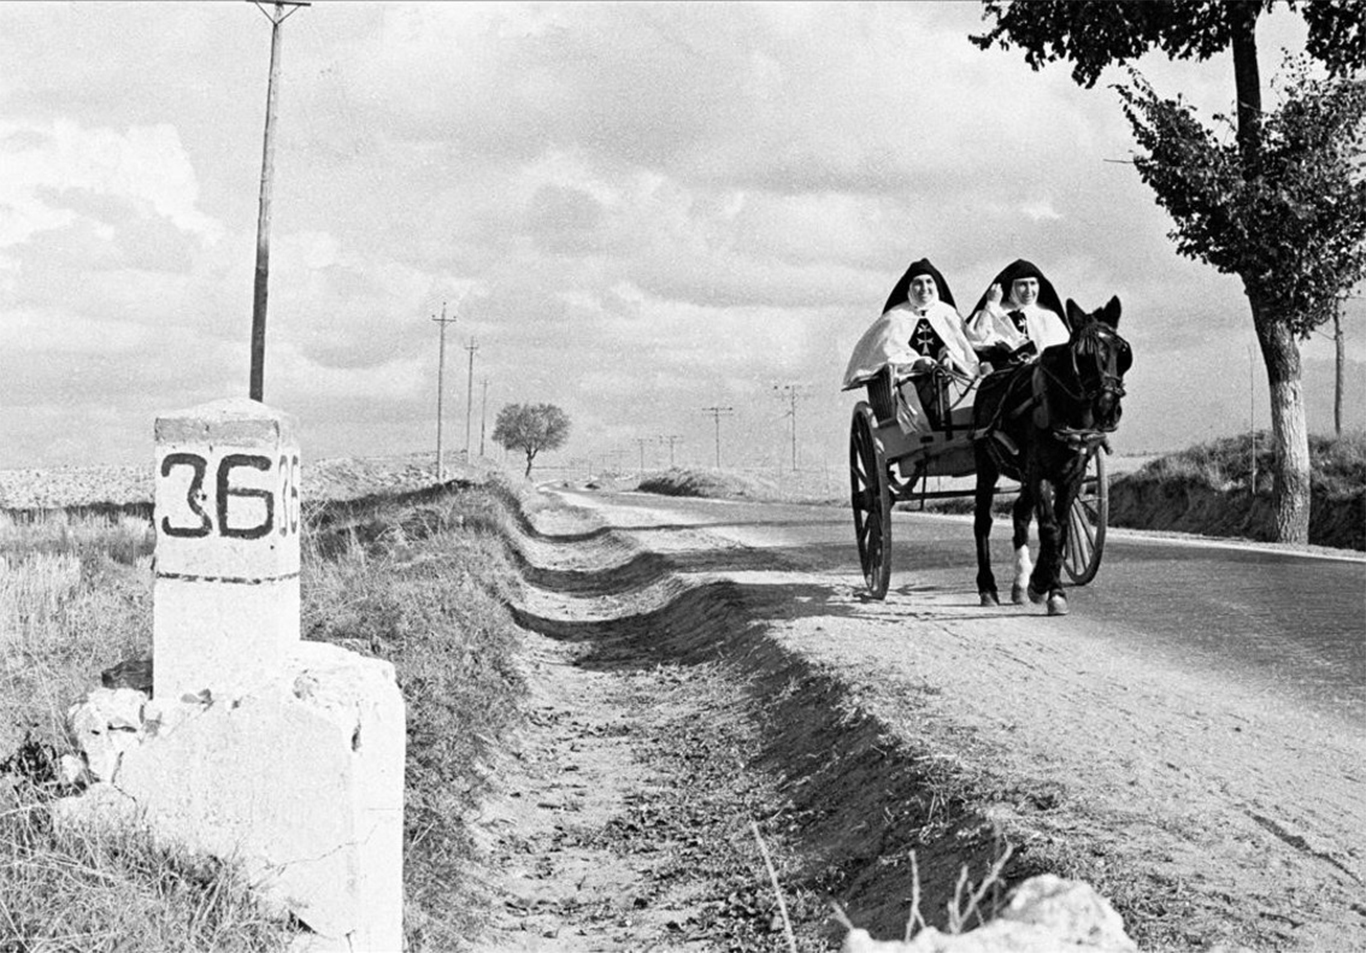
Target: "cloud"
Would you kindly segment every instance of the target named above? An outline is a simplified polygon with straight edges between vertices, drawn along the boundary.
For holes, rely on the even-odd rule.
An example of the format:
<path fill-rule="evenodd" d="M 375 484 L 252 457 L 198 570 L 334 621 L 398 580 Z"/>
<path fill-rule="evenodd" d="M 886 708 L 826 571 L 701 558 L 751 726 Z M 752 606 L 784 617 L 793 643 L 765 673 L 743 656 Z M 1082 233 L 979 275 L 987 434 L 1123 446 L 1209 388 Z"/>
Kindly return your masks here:
<path fill-rule="evenodd" d="M 393 359 L 365 367 L 342 367 L 328 366 L 311 359 L 289 344 L 283 344 L 271 351 L 269 363 L 277 391 L 284 400 L 305 395 L 311 400 L 342 398 L 365 401 L 396 402 L 416 399 L 425 392 L 425 361 L 421 358 Z"/>
<path fill-rule="evenodd" d="M 1056 211 L 1050 202 L 1046 200 L 1027 202 L 1020 206 L 1019 211 L 1033 221 L 1053 220 L 1059 220 L 1063 217 Z"/>
<path fill-rule="evenodd" d="M 106 128 L 86 128 L 76 122 L 60 119 L 47 123 L 22 123 L 0 120 L 0 148 L 5 152 L 6 174 L 0 181 L 0 201 L 17 212 L 0 235 L 0 247 L 14 246 L 37 231 L 85 218 L 108 223 L 108 216 L 125 217 L 131 207 L 144 207 L 204 241 L 212 241 L 221 231 L 221 226 L 197 208 L 198 187 L 194 170 L 175 129 L 167 124 L 129 128 L 125 133 Z"/>

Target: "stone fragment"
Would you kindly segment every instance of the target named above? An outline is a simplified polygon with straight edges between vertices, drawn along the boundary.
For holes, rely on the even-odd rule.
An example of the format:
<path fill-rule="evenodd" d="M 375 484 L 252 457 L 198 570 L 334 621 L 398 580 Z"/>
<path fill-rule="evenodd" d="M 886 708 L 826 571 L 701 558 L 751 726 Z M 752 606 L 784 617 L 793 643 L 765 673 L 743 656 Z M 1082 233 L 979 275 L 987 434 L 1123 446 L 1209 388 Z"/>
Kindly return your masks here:
<path fill-rule="evenodd" d="M 102 688 L 89 691 L 84 701 L 71 706 L 66 715 L 67 727 L 91 777 L 96 781 L 112 779 L 123 754 L 139 743 L 143 737 L 142 712 L 148 697 L 141 692 L 126 688 L 113 689 Z"/>
<path fill-rule="evenodd" d="M 959 934 L 946 934 L 932 927 L 920 931 L 911 941 L 878 941 L 861 929 L 851 929 L 845 938 L 841 953 L 1057 953 L 1064 950 L 1079 953 L 1138 953 L 1138 946 L 1125 934 L 1122 919 L 1104 898 L 1085 882 L 1064 880 L 1052 875 L 1039 875 L 1019 885 L 1006 908 L 997 917 L 977 929 Z"/>
<path fill-rule="evenodd" d="M 215 695 L 207 702 L 162 702 L 150 707 L 157 725 L 144 744 L 124 753 L 113 784 L 134 803 L 159 840 L 180 844 L 190 851 L 239 860 L 267 903 L 287 909 L 320 936 L 347 939 L 357 950 L 401 949 L 403 768 L 406 739 L 404 706 L 391 664 L 318 642 L 297 644 L 280 676 L 237 697 Z"/>

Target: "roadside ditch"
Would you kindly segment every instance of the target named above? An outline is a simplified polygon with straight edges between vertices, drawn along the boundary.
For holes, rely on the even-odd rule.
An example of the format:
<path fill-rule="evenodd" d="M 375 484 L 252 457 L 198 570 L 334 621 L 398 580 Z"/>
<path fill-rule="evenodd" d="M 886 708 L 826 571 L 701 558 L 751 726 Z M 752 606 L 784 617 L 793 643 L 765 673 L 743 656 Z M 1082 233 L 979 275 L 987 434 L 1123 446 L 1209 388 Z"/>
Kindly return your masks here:
<path fill-rule="evenodd" d="M 546 508 L 522 523 L 511 544 L 524 587 L 512 613 L 525 634 L 523 663 L 529 701 L 525 722 L 494 769 L 494 790 L 475 822 L 495 905 L 481 950 L 787 950 L 781 899 L 799 950 L 830 950 L 846 932 L 834 903 L 849 921 L 883 939 L 902 938 L 914 906 L 928 923 L 945 929 L 961 914 L 965 930 L 990 916 L 1013 884 L 1048 868 L 1019 844 L 975 912 L 954 891 L 971 891 L 1006 849 L 1003 833 L 984 810 L 1003 796 L 943 751 L 906 742 L 864 711 L 850 687 L 770 640 L 746 587 L 727 580 L 684 580 L 666 554 L 645 551 L 623 537 L 595 528 L 587 515 Z M 1048 810 L 1047 795 L 1011 792 L 1029 810 Z"/>

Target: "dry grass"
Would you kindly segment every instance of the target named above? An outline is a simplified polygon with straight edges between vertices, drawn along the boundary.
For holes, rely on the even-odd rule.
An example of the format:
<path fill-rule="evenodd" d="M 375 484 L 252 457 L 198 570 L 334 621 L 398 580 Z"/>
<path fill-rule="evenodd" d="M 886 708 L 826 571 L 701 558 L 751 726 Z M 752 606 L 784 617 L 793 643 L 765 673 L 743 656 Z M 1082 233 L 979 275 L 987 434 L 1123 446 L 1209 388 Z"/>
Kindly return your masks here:
<path fill-rule="evenodd" d="M 291 933 L 287 925 L 263 912 L 237 869 L 216 860 L 158 848 L 145 830 L 97 831 L 55 826 L 50 811 L 50 793 L 25 781 L 14 781 L 0 796 L 0 950 L 33 953 L 80 951 L 223 951 L 229 953 L 285 949 Z"/>
<path fill-rule="evenodd" d="M 988 921 L 1000 907 L 1005 887 L 1003 872 L 1014 851 L 1013 845 L 1006 845 L 999 857 L 994 861 L 981 881 L 974 886 L 970 879 L 968 864 L 962 864 L 952 900 L 945 906 L 947 915 L 945 932 L 950 935 L 958 935 L 973 929 L 972 920 L 979 926 Z M 908 943 L 928 925 L 921 908 L 922 892 L 917 854 L 913 849 L 909 854 L 912 883 L 903 941 Z M 855 928 L 844 909 L 837 904 L 832 904 L 834 919 L 848 931 Z"/>
<path fill-rule="evenodd" d="M 417 507 L 384 507 L 351 526 L 331 530 L 305 553 L 303 623 L 306 638 L 330 641 L 393 662 L 408 709 L 405 827 L 405 933 L 411 950 L 453 951 L 466 948 L 466 938 L 477 934 L 486 912 L 481 884 L 472 879 L 475 849 L 466 822 L 485 792 L 492 752 L 515 720 L 524 686 L 514 664 L 517 635 L 506 606 L 516 575 L 504 548 L 507 514 L 500 493 L 474 490 Z"/>
<path fill-rule="evenodd" d="M 144 833 L 96 834 L 54 829 L 49 811 L 56 753 L 68 749 L 64 710 L 98 682 L 98 672 L 122 660 L 150 655 L 153 531 L 148 521 L 126 516 L 71 516 L 55 511 L 17 516 L 0 513 L 0 951 L 280 949 L 291 932 L 256 909 L 233 867 L 157 849 Z M 471 841 L 463 822 L 483 790 L 491 747 L 513 718 L 522 687 L 512 662 L 515 632 L 504 604 L 515 575 L 503 549 L 506 491 L 450 495 L 428 505 L 364 504 L 369 515 L 339 530 L 316 517 L 305 536 L 302 621 L 306 635 L 394 661 L 409 710 L 405 924 L 412 949 L 457 950 L 477 919 L 480 885 L 469 881 Z M 378 489 L 384 480 L 375 468 L 333 467 L 330 474 L 348 494 Z M 399 474 L 420 490 L 431 486 L 414 463 Z"/>
<path fill-rule="evenodd" d="M 749 471 L 674 468 L 664 471 L 647 474 L 640 479 L 637 489 L 659 495 L 758 500 L 795 503 L 821 503 L 843 501 L 848 493 L 847 478 L 843 470 L 807 470 L 791 471 L 761 470 Z"/>
<path fill-rule="evenodd" d="M 102 669 L 125 659 L 151 653 L 151 528 L 146 522 L 98 517 L 71 519 L 59 515 L 34 521 L 0 520 L 0 754 L 13 749 L 27 732 L 53 744 L 62 741 L 64 710 L 89 689 Z"/>
<path fill-rule="evenodd" d="M 151 531 L 148 523 L 127 517 L 71 517 L 58 513 L 31 520 L 0 519 L 0 951 L 114 951 L 266 950 L 284 947 L 289 930 L 257 909 L 236 869 L 221 863 L 158 848 L 145 832 L 76 830 L 54 826 L 51 810 L 54 796 L 66 792 L 55 780 L 56 753 L 67 748 L 63 712 L 95 683 L 101 669 L 129 657 L 148 654 L 151 646 Z"/>

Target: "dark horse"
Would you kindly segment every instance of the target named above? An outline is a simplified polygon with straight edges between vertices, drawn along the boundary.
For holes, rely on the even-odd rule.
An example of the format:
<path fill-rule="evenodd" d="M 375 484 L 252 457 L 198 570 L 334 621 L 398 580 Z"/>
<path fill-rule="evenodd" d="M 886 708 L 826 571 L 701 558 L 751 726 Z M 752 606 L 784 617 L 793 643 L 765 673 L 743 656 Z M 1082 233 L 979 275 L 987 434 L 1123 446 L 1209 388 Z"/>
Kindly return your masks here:
<path fill-rule="evenodd" d="M 1116 331 L 1121 305 L 1113 296 L 1105 307 L 1087 315 L 1070 299 L 1065 306 L 1071 331 L 1069 343 L 1045 348 L 1037 361 L 993 373 L 982 381 L 974 407 L 974 426 L 980 436 L 974 446 L 976 477 L 974 532 L 978 558 L 977 584 L 982 605 L 1000 605 L 991 565 L 988 539 L 992 522 L 991 508 L 996 482 L 1003 475 L 1022 484 L 1012 510 L 1016 576 L 1011 592 L 1014 603 L 1046 601 L 1049 615 L 1066 614 L 1067 605 L 1059 574 L 1063 558 L 1062 534 L 1085 473 L 1089 458 L 1115 429 L 1120 418 L 1124 376 L 1133 361 L 1129 345 Z M 1031 574 L 1027 543 L 1031 511 L 1038 520 L 1039 555 Z"/>

